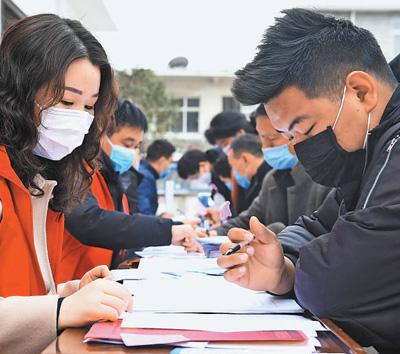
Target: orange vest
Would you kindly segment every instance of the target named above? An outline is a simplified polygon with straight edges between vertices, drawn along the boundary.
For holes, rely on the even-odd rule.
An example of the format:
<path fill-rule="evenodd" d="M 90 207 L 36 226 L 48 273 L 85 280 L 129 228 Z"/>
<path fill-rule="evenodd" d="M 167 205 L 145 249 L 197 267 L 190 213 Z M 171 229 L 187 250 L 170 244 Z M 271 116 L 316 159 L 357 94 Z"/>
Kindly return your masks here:
<path fill-rule="evenodd" d="M 96 247 L 86 246 L 79 241 L 65 229 L 62 260 L 61 282 L 64 282 L 75 279 L 79 279 L 88 271 L 94 267 L 99 265 L 103 265 L 111 266 L 113 251 L 107 249 Z M 115 208 L 111 194 L 103 177 L 99 171 L 96 171 L 92 177 L 91 192 L 96 199 L 100 208 L 111 211 L 115 211 Z M 125 194 L 123 197 L 123 204 L 124 212 L 128 214 L 127 207 L 127 200 Z"/>
<path fill-rule="evenodd" d="M 33 218 L 31 198 L 28 190 L 16 174 L 12 167 L 5 147 L 0 146 L 0 197 L 3 207 L 3 214 L 0 226 L 0 296 L 24 296 L 43 295 L 47 293 L 34 247 Z M 64 229 L 64 218 L 62 214 L 48 209 L 46 229 L 48 254 L 52 271 L 56 284 L 58 283 L 58 274 L 60 263 L 62 247 L 62 240 Z"/>

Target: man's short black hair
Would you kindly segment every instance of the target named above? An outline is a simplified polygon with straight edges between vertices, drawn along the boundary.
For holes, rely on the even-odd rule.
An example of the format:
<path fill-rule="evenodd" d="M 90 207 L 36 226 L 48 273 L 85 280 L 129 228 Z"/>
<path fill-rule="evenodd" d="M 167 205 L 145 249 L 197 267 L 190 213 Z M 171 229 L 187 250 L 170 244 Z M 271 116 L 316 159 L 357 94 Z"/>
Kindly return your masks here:
<path fill-rule="evenodd" d="M 233 84 L 232 91 L 237 100 L 244 104 L 250 105 L 267 102 L 278 95 L 288 87 L 294 86 L 301 90 L 310 98 L 325 96 L 335 100 L 341 97 L 346 77 L 350 72 L 359 70 L 367 72 L 381 81 L 389 84 L 393 88 L 397 83 L 376 40 L 370 32 L 365 29 L 357 27 L 349 20 L 339 19 L 312 11 L 304 9 L 295 8 L 282 11 L 285 15 L 276 19 L 276 23 L 266 31 L 255 58 L 242 69 L 235 73 L 236 77 Z"/>
<path fill-rule="evenodd" d="M 154 140 L 149 146 L 147 150 L 147 154 L 146 159 L 149 161 L 156 161 L 160 159 L 161 157 L 170 158 L 175 151 L 176 150 L 174 146 L 168 141 L 164 139 L 157 139 L 159 140 Z"/>
<path fill-rule="evenodd" d="M 392 71 L 394 75 L 398 82 L 400 82 L 400 54 L 398 54 L 389 64 Z"/>
<path fill-rule="evenodd" d="M 230 178 L 231 176 L 231 167 L 229 163 L 228 159 L 225 154 L 223 154 L 212 164 L 214 174 L 219 177 Z"/>
<path fill-rule="evenodd" d="M 214 116 L 210 123 L 210 127 L 205 132 L 205 136 L 208 142 L 214 146 L 216 139 L 221 139 L 235 136 L 241 129 L 248 133 L 256 134 L 255 129 L 251 125 L 244 114 L 238 112 L 230 111 L 224 111 Z"/>
<path fill-rule="evenodd" d="M 260 138 L 256 135 L 250 134 L 247 134 L 239 136 L 231 143 L 231 148 L 235 156 L 239 156 L 241 153 L 246 152 L 258 157 L 262 157 L 263 155 L 262 148 L 262 144 Z"/>
<path fill-rule="evenodd" d="M 183 154 L 183 155 L 179 160 L 177 164 L 177 170 L 179 177 L 186 180 L 189 176 L 197 174 L 199 171 L 199 166 L 200 162 L 207 161 L 206 153 L 202 152 L 204 151 L 193 149 L 195 150 L 189 150 Z"/>
<path fill-rule="evenodd" d="M 260 103 L 255 111 L 255 116 L 256 118 L 260 116 L 265 116 L 267 115 L 264 104 L 262 102 L 261 105 Z"/>
<path fill-rule="evenodd" d="M 147 119 L 144 113 L 136 106 L 128 100 L 126 100 L 119 102 L 115 113 L 115 124 L 112 130 L 111 134 L 117 131 L 122 127 L 127 126 L 137 128 L 141 130 L 146 133 L 148 129 L 148 124 Z"/>

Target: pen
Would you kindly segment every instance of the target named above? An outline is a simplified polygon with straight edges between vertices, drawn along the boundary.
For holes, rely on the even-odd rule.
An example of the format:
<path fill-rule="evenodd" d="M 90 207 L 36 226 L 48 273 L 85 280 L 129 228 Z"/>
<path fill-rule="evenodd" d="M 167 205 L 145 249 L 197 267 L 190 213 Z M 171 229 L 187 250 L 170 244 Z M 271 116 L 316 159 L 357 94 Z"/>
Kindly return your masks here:
<path fill-rule="evenodd" d="M 251 236 L 253 236 L 252 240 L 248 241 L 247 240 L 243 241 L 242 241 L 238 243 L 234 246 L 230 248 L 226 251 L 224 255 L 230 255 L 235 253 L 245 246 L 249 244 L 250 243 L 255 240 L 255 236 L 253 235 Z"/>

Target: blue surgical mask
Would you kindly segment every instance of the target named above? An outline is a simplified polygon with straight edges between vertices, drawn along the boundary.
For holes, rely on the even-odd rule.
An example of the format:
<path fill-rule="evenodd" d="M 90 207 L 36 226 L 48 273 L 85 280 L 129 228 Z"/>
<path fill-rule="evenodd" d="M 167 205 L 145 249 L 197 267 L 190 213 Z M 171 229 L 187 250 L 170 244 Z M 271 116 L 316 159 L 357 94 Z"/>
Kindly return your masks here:
<path fill-rule="evenodd" d="M 225 182 L 226 187 L 231 191 L 232 191 L 232 183 L 230 182 Z"/>
<path fill-rule="evenodd" d="M 273 168 L 279 170 L 292 169 L 298 162 L 297 157 L 290 152 L 288 145 L 284 144 L 284 145 L 273 147 L 264 148 L 262 149 L 264 156 L 265 161 Z"/>
<path fill-rule="evenodd" d="M 175 164 L 171 164 L 166 170 L 160 173 L 160 179 L 167 179 L 167 178 L 172 172 L 176 170 L 176 166 Z"/>
<path fill-rule="evenodd" d="M 247 189 L 249 188 L 251 183 L 247 177 L 241 175 L 236 171 L 238 170 L 234 170 L 234 177 L 239 186 L 243 188 L 243 189 Z"/>
<path fill-rule="evenodd" d="M 122 146 L 112 145 L 112 149 L 110 157 L 111 160 L 115 171 L 120 173 L 121 174 L 129 170 L 132 166 L 135 160 L 135 152 L 134 150 L 123 147 Z"/>

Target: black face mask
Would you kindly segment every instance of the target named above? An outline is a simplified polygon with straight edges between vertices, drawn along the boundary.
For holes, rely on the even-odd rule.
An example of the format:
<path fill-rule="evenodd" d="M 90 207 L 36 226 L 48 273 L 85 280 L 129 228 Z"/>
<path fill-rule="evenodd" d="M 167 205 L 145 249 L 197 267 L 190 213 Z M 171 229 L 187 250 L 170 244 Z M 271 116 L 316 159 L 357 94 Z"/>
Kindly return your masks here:
<path fill-rule="evenodd" d="M 361 149 L 354 152 L 348 152 L 341 147 L 338 143 L 335 134 L 330 126 L 326 130 L 294 146 L 298 159 L 304 167 L 306 171 L 315 182 L 322 185 L 330 187 L 337 187 L 352 182 L 359 182 L 362 176 L 365 158 L 365 150 Z"/>

